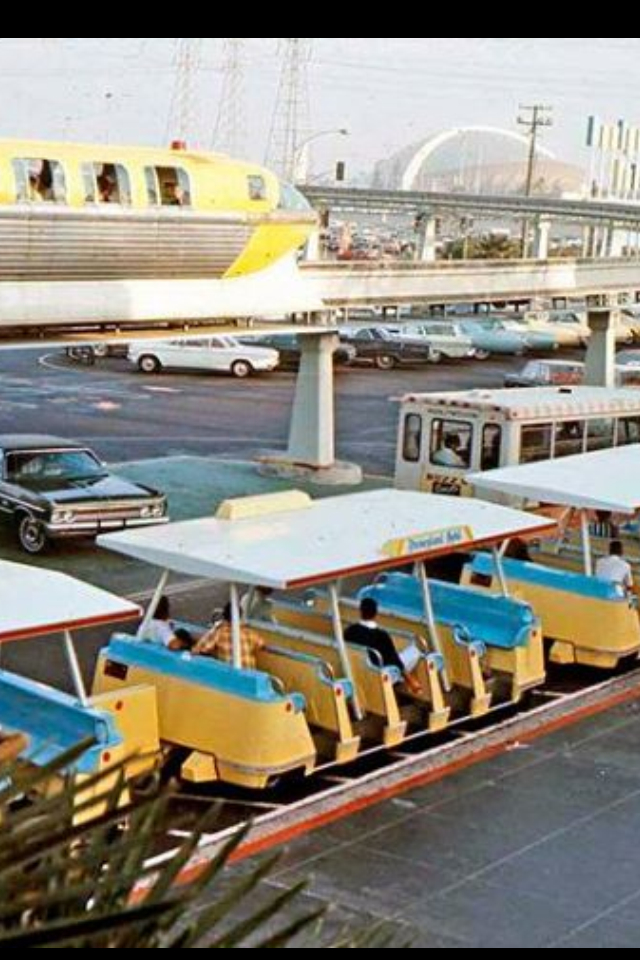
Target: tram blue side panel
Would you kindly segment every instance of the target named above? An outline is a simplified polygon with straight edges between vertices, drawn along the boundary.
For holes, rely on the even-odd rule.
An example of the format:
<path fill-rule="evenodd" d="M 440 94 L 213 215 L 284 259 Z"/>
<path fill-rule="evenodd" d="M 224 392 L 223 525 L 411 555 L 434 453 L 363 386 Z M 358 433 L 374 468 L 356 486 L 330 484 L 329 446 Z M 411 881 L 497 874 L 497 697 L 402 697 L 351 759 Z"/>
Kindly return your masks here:
<path fill-rule="evenodd" d="M 510 598 L 493 596 L 485 592 L 455 585 L 432 581 L 430 585 L 436 621 L 441 625 L 465 629 L 471 641 L 483 643 L 488 647 L 503 649 L 514 649 L 528 644 L 532 629 L 538 622 L 530 606 L 524 602 Z M 370 598 L 376 600 L 383 612 L 415 618 L 422 618 L 424 614 L 422 587 L 414 577 L 401 574 L 390 574 L 382 577 L 372 586 L 361 591 L 359 599 Z"/>
<path fill-rule="evenodd" d="M 617 585 L 605 582 L 573 571 L 543 566 L 538 564 L 505 559 L 503 564 L 507 580 L 511 579 L 589 598 L 628 603 L 627 599 Z M 472 569 L 474 574 L 484 577 L 493 577 L 495 573 L 493 557 L 483 554 L 478 554 L 473 558 Z"/>
<path fill-rule="evenodd" d="M 270 676 L 259 671 L 237 670 L 232 666 L 207 657 L 195 657 L 189 653 L 180 654 L 156 645 L 125 636 L 115 636 L 101 655 L 108 660 L 124 666 L 167 676 L 248 700 L 265 703 L 276 703 L 284 700 L 293 701 L 300 710 L 304 709 L 305 703 L 304 698 L 297 695 L 284 695 L 276 690 Z"/>
<path fill-rule="evenodd" d="M 46 766 L 83 742 L 93 740 L 96 745 L 89 748 L 73 765 L 73 772 L 88 775 L 99 772 L 102 754 L 122 745 L 122 738 L 116 728 L 114 718 L 109 714 L 80 704 L 76 698 L 23 677 L 2 671 L 0 675 L 0 727 L 23 733 L 29 738 L 29 745 L 22 757 L 37 766 Z"/>

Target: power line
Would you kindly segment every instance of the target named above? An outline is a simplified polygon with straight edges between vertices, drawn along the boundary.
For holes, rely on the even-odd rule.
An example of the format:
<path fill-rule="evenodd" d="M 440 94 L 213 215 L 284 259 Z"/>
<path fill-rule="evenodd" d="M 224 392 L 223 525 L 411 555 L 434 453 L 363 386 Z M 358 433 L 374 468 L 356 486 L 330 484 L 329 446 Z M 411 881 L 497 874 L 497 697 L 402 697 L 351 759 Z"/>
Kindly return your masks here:
<path fill-rule="evenodd" d="M 552 115 L 553 111 L 552 107 L 537 104 L 529 106 L 522 106 L 518 122 L 520 126 L 527 128 L 530 143 L 525 190 L 525 197 L 531 197 L 533 192 L 538 151 L 538 140 L 542 129 L 551 127 L 555 124 Z"/>
<path fill-rule="evenodd" d="M 553 127 L 553 108 L 546 105 L 536 104 L 521 106 L 518 124 L 527 129 L 530 142 L 525 187 L 525 195 L 528 199 L 533 195 L 538 152 L 538 143 L 541 131 L 545 128 Z M 526 218 L 523 222 L 522 241 L 522 255 L 525 260 L 529 252 L 530 224 Z"/>
<path fill-rule="evenodd" d="M 301 145 L 309 132 L 310 100 L 308 68 L 312 53 L 312 38 L 283 38 L 280 47 L 282 62 L 280 81 L 268 146 L 266 163 L 287 180 L 292 181 L 295 176 L 296 166 Z"/>
<path fill-rule="evenodd" d="M 191 136 L 196 134 L 198 123 L 195 85 L 202 61 L 203 38 L 176 38 L 174 60 L 175 80 L 167 127 L 168 140 L 176 139 L 188 142 Z"/>
<path fill-rule="evenodd" d="M 213 137 L 213 146 L 218 150 L 236 157 L 244 156 L 246 149 L 245 65 L 246 61 L 246 38 L 225 38 L 223 52 L 223 80 L 219 106 Z"/>

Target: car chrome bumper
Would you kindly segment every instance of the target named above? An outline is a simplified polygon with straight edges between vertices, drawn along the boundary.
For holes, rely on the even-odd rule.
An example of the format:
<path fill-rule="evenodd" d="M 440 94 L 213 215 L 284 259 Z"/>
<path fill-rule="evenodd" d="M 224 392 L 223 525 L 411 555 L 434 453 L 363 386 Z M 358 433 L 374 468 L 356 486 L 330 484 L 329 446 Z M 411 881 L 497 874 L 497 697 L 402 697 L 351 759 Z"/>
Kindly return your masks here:
<path fill-rule="evenodd" d="M 151 518 L 109 519 L 84 521 L 80 520 L 74 523 L 60 524 L 44 524 L 47 535 L 51 540 L 76 537 L 90 537 L 129 529 L 165 525 L 170 522 L 170 518 L 166 516 L 161 518 Z"/>

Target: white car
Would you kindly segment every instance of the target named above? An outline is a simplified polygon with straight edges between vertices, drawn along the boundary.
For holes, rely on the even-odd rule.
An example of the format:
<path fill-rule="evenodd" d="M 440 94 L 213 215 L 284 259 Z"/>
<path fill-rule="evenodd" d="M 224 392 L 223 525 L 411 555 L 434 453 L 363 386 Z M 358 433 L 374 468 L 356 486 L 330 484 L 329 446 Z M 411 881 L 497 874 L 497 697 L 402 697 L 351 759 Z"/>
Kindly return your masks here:
<path fill-rule="evenodd" d="M 245 379 L 255 373 L 273 371 L 279 366 L 280 356 L 276 350 L 244 344 L 232 337 L 221 336 L 212 338 L 140 344 L 131 347 L 129 351 L 129 360 L 144 374 L 156 374 L 166 370 L 180 370 L 227 373 L 241 379 Z"/>
<path fill-rule="evenodd" d="M 444 321 L 438 321 L 414 319 L 404 327 L 396 328 L 402 338 L 421 338 L 431 346 L 431 363 L 438 364 L 447 359 L 473 359 L 478 358 L 478 353 L 471 338 L 463 330 L 459 323 Z M 481 359 L 488 359 L 484 355 Z"/>

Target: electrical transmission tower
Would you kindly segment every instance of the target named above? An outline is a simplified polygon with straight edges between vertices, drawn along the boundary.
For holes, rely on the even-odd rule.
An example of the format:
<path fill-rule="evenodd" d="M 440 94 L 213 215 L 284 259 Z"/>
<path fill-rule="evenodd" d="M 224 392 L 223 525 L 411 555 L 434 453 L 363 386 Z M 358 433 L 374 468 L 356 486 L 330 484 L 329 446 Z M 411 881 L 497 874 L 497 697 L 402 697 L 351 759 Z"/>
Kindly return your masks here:
<path fill-rule="evenodd" d="M 282 67 L 277 99 L 270 135 L 266 161 L 276 172 L 289 181 L 295 180 L 301 150 L 304 146 L 305 137 L 309 136 L 310 102 L 308 68 L 312 52 L 312 38 L 282 38 L 281 46 Z"/>
<path fill-rule="evenodd" d="M 245 95 L 245 38 L 225 38 L 223 52 L 223 80 L 219 108 L 214 131 L 213 144 L 214 148 L 235 157 L 243 156 L 246 148 Z"/>
<path fill-rule="evenodd" d="M 175 52 L 175 81 L 168 122 L 168 139 L 188 142 L 191 136 L 195 136 L 198 125 L 196 94 L 196 79 L 202 63 L 202 54 L 203 38 L 177 38 Z"/>

